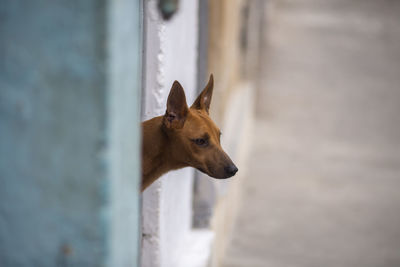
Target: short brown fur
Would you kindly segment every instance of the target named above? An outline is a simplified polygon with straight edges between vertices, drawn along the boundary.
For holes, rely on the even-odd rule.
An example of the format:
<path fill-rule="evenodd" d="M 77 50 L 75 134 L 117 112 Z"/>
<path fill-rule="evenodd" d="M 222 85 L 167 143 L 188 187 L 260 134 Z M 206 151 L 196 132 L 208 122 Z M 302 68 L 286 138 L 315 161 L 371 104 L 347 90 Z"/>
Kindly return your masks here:
<path fill-rule="evenodd" d="M 184 91 L 179 82 L 175 81 L 171 89 L 167 102 L 167 109 L 165 115 L 153 118 L 142 123 L 143 144 L 142 145 L 142 192 L 163 174 L 169 171 L 191 166 L 207 174 L 212 177 L 222 179 L 231 177 L 237 172 L 237 168 L 229 157 L 223 150 L 220 143 L 220 137 L 221 133 L 219 129 L 211 119 L 208 114 L 212 96 L 213 88 L 213 76 L 211 75 L 207 85 L 190 108 L 188 108 Z"/>

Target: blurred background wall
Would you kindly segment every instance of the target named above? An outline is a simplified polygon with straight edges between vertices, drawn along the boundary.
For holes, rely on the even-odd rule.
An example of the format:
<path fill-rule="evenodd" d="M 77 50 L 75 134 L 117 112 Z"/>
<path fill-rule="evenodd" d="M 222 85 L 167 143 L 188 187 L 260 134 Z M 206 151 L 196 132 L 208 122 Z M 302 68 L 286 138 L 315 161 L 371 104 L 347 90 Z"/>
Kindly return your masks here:
<path fill-rule="evenodd" d="M 0 216 L 0 266 L 137 266 L 139 246 L 139 151 L 140 146 L 139 105 L 141 62 L 141 7 L 137 1 L 2 1 L 0 5 Z"/>
<path fill-rule="evenodd" d="M 400 2 L 364 0 L 356 1 L 331 0 L 327 1 L 309 0 L 269 0 L 267 4 L 266 21 L 263 33 L 262 52 L 259 56 L 262 63 L 256 94 L 256 109 L 254 126 L 250 137 L 252 144 L 249 150 L 250 159 L 246 165 L 247 173 L 241 184 L 241 197 L 239 211 L 222 265 L 231 267 L 248 266 L 344 266 L 348 267 L 359 266 L 400 266 L 400 220 L 399 211 L 400 159 L 398 151 L 400 147 L 400 125 L 399 121 L 400 105 L 400 52 L 399 48 L 400 32 Z"/>
<path fill-rule="evenodd" d="M 213 246 L 213 252 L 210 262 L 210 266 L 220 266 L 228 245 L 230 241 L 236 217 L 240 207 L 242 181 L 246 178 L 248 151 L 251 141 L 250 134 L 253 127 L 253 123 L 256 83 L 259 74 L 262 34 L 264 27 L 265 5 L 267 1 L 251 1 L 239 0 L 237 1 L 209 1 L 210 15 L 208 65 L 209 71 L 214 73 L 217 78 L 213 102 L 213 108 L 210 113 L 220 125 L 223 133 L 222 142 L 223 147 L 234 160 L 240 171 L 229 181 L 218 181 L 207 179 L 202 174 L 198 180 L 199 188 L 208 188 L 208 190 L 200 189 L 198 193 L 208 195 L 212 192 L 215 200 L 210 203 L 210 197 L 205 201 L 213 205 L 210 221 L 210 226 L 215 234 Z M 205 183 L 212 183 L 211 190 L 209 186 L 204 186 Z"/>

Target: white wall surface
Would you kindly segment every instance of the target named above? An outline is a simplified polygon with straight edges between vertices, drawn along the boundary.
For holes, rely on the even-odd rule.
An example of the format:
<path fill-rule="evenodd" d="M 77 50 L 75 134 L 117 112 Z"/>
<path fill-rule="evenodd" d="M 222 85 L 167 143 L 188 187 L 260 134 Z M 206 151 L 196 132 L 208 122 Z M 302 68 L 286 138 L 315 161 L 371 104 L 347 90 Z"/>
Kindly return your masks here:
<path fill-rule="evenodd" d="M 168 21 L 163 21 L 157 9 L 157 0 L 147 0 L 145 4 L 144 16 L 145 22 L 145 58 L 144 67 L 145 73 L 143 97 L 143 120 L 164 114 L 166 106 L 166 102 L 170 88 L 174 80 L 178 80 L 184 87 L 189 106 L 196 97 L 197 57 L 197 33 L 198 5 L 197 1 L 187 0 L 179 0 L 179 11 Z M 186 248 L 185 241 L 190 237 L 192 201 L 192 191 L 193 169 L 187 168 L 182 170 L 170 172 L 159 179 L 143 193 L 143 227 L 142 254 L 142 267 L 154 266 L 173 267 L 179 266 Z"/>

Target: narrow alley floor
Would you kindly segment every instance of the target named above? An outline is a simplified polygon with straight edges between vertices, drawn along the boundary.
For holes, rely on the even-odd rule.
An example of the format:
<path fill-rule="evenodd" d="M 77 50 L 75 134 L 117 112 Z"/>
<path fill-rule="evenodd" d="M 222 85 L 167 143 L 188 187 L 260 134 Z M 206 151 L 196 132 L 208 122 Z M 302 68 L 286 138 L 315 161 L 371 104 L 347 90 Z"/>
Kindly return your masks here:
<path fill-rule="evenodd" d="M 232 267 L 400 267 L 400 1 L 388 0 L 383 1 L 365 0 L 348 1 L 340 0 L 321 1 L 315 0 L 271 0 L 268 9 L 268 23 L 265 28 L 265 35 L 262 75 L 260 79 L 253 147 L 250 156 L 248 177 L 243 182 L 244 186 L 240 212 L 235 225 L 235 230 L 223 266 Z"/>

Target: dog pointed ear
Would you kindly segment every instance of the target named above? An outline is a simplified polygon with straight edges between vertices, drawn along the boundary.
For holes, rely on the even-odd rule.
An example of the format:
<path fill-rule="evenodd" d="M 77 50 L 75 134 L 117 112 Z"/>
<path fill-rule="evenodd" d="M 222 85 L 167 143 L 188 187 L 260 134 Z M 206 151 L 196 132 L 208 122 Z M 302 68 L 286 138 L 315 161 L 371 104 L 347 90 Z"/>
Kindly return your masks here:
<path fill-rule="evenodd" d="M 187 115 L 188 111 L 188 107 L 186 101 L 184 90 L 180 83 L 176 80 L 173 84 L 168 97 L 167 103 L 167 107 L 163 122 L 166 127 L 172 129 L 178 129 L 182 128 L 185 122 Z"/>
<path fill-rule="evenodd" d="M 206 86 L 194 102 L 191 107 L 191 108 L 198 109 L 204 109 L 208 114 L 212 97 L 214 80 L 213 81 L 213 76 L 211 73 L 208 84 Z"/>

